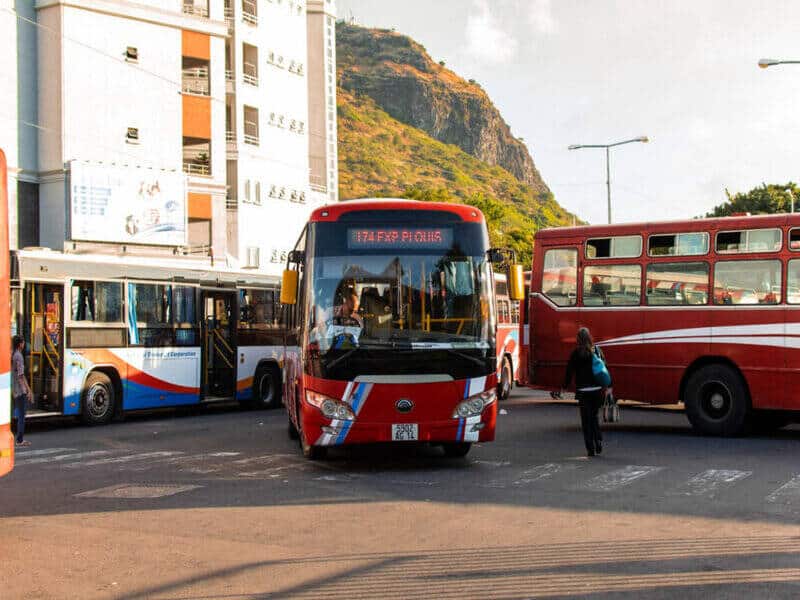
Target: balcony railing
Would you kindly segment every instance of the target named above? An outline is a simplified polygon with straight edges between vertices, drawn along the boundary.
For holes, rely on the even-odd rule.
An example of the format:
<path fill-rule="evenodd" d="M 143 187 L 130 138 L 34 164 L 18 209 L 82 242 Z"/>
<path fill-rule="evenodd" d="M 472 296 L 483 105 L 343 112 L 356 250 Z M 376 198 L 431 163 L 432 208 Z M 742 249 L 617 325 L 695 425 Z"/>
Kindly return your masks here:
<path fill-rule="evenodd" d="M 243 65 L 243 80 L 244 82 L 254 86 L 258 86 L 259 82 L 257 65 L 252 63 L 245 62 Z"/>
<path fill-rule="evenodd" d="M 207 67 L 197 67 L 195 68 L 183 69 L 182 74 L 182 91 L 186 93 L 206 96 L 210 96 L 209 72 Z"/>
<path fill-rule="evenodd" d="M 248 144 L 258 146 L 259 144 L 259 137 L 256 133 L 256 135 L 250 134 L 245 133 L 243 138 L 245 143 Z"/>
<path fill-rule="evenodd" d="M 234 20 L 233 8 L 226 6 L 223 10 L 224 19 L 230 30 L 233 26 Z"/>
<path fill-rule="evenodd" d="M 226 142 L 233 143 L 235 143 L 237 138 L 236 137 L 236 132 L 233 130 L 226 130 Z"/>
<path fill-rule="evenodd" d="M 188 162 L 183 162 L 183 172 L 188 174 L 193 175 L 209 176 L 211 173 L 210 166 L 207 164 Z"/>
<path fill-rule="evenodd" d="M 200 4 L 196 4 L 192 2 L 185 2 L 183 5 L 183 13 L 186 14 L 205 18 L 209 18 L 209 11 L 207 3 L 204 5 Z"/>
<path fill-rule="evenodd" d="M 232 211 L 230 210 L 234 211 L 238 210 L 238 200 L 235 198 L 227 197 L 226 200 L 226 206 L 227 210 Z"/>
<path fill-rule="evenodd" d="M 248 11 L 246 7 L 242 13 L 242 20 L 247 23 L 253 25 L 258 25 L 258 18 L 257 13 Z"/>
<path fill-rule="evenodd" d="M 235 78 L 234 71 L 230 69 L 226 69 L 225 72 L 225 77 L 226 81 L 234 82 Z"/>

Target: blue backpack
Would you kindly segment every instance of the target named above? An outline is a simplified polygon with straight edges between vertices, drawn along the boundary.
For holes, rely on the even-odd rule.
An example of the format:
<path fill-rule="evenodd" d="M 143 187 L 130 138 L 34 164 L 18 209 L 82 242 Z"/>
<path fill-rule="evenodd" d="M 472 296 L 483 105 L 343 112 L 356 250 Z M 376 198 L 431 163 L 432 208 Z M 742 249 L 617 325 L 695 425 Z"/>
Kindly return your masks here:
<path fill-rule="evenodd" d="M 602 387 L 609 387 L 611 383 L 611 377 L 609 372 L 605 363 L 598 353 L 598 350 L 595 346 L 595 350 L 592 354 L 592 372 L 596 383 Z"/>

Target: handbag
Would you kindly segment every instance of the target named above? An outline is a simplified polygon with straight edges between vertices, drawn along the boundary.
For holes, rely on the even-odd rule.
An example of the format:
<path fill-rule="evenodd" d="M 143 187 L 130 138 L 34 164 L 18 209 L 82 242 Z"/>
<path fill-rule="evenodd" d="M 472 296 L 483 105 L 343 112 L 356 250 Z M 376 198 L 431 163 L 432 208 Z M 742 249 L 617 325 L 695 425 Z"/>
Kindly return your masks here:
<path fill-rule="evenodd" d="M 602 358 L 599 356 L 597 347 L 596 346 L 592 355 L 592 371 L 596 384 L 605 388 L 610 387 L 611 381 L 611 377 L 606 365 Z"/>
<path fill-rule="evenodd" d="M 621 415 L 619 407 L 612 393 L 608 393 L 605 398 L 603 404 L 603 421 L 607 423 L 618 423 L 621 419 Z"/>

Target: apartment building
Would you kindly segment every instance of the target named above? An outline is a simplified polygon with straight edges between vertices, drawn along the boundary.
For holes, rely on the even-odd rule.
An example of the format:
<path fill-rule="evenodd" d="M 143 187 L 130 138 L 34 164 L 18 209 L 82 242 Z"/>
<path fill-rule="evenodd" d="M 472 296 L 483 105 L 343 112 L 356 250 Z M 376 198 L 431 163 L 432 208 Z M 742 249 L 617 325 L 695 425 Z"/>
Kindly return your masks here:
<path fill-rule="evenodd" d="M 309 94 L 317 93 L 308 86 L 308 29 L 305 0 L 0 0 L 0 47 L 7 56 L 16 56 L 15 93 L 4 87 L 0 93 L 11 108 L 0 123 L 0 145 L 9 154 L 13 246 L 40 245 L 60 250 L 207 255 L 230 266 L 279 273 L 311 209 L 322 200 L 310 194 Z"/>

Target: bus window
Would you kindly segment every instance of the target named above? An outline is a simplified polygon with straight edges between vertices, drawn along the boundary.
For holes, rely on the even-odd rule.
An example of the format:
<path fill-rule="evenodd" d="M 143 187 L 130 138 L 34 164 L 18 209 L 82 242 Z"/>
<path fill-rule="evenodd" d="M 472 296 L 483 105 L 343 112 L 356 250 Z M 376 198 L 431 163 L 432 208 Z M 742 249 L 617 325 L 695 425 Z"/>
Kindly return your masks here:
<path fill-rule="evenodd" d="M 800 228 L 795 228 L 790 230 L 789 235 L 789 249 L 795 251 L 800 250 Z"/>
<path fill-rule="evenodd" d="M 773 229 L 766 229 L 735 231 L 722 231 L 717 234 L 716 239 L 716 251 L 719 253 L 741 253 L 772 252 L 781 250 L 782 237 L 782 233 L 780 229 L 777 228 Z"/>
<path fill-rule="evenodd" d="M 245 290 L 240 290 L 240 328 L 245 329 L 270 329 L 276 327 L 278 312 L 275 305 L 276 295 L 274 290 L 256 289 L 247 289 Z"/>
<path fill-rule="evenodd" d="M 709 245 L 709 234 L 706 232 L 697 232 L 695 233 L 683 233 L 663 235 L 653 235 L 648 238 L 648 254 L 651 256 L 676 256 L 699 255 L 707 254 Z"/>
<path fill-rule="evenodd" d="M 575 306 L 577 298 L 577 249 L 553 249 L 547 251 L 545 255 L 541 286 L 542 293 L 558 306 Z"/>
<path fill-rule="evenodd" d="M 640 304 L 641 270 L 640 265 L 608 265 L 606 266 L 586 267 L 584 271 L 583 294 L 583 306 L 621 306 L 636 305 Z"/>
<path fill-rule="evenodd" d="M 511 317 L 510 304 L 508 300 L 498 298 L 497 306 L 498 310 L 498 323 L 507 324 L 511 322 Z"/>
<path fill-rule="evenodd" d="M 781 300 L 781 263 L 777 260 L 755 260 L 753 261 L 728 261 L 716 263 L 714 277 L 714 303 L 718 305 L 772 304 L 778 304 Z"/>
<path fill-rule="evenodd" d="M 642 237 L 638 235 L 631 236 L 618 236 L 607 238 L 598 238 L 586 240 L 586 257 L 591 259 L 600 258 L 631 258 L 640 257 L 642 250 Z"/>
<path fill-rule="evenodd" d="M 800 259 L 795 259 L 788 262 L 786 298 L 789 304 L 800 304 Z"/>
<path fill-rule="evenodd" d="M 707 263 L 660 263 L 648 265 L 646 281 L 646 304 L 651 305 L 702 305 L 707 303 L 709 275 L 709 267 Z"/>
<path fill-rule="evenodd" d="M 72 321 L 80 322 L 117 323 L 122 322 L 122 284 L 114 282 L 74 281 L 72 285 L 71 298 L 71 315 Z"/>

